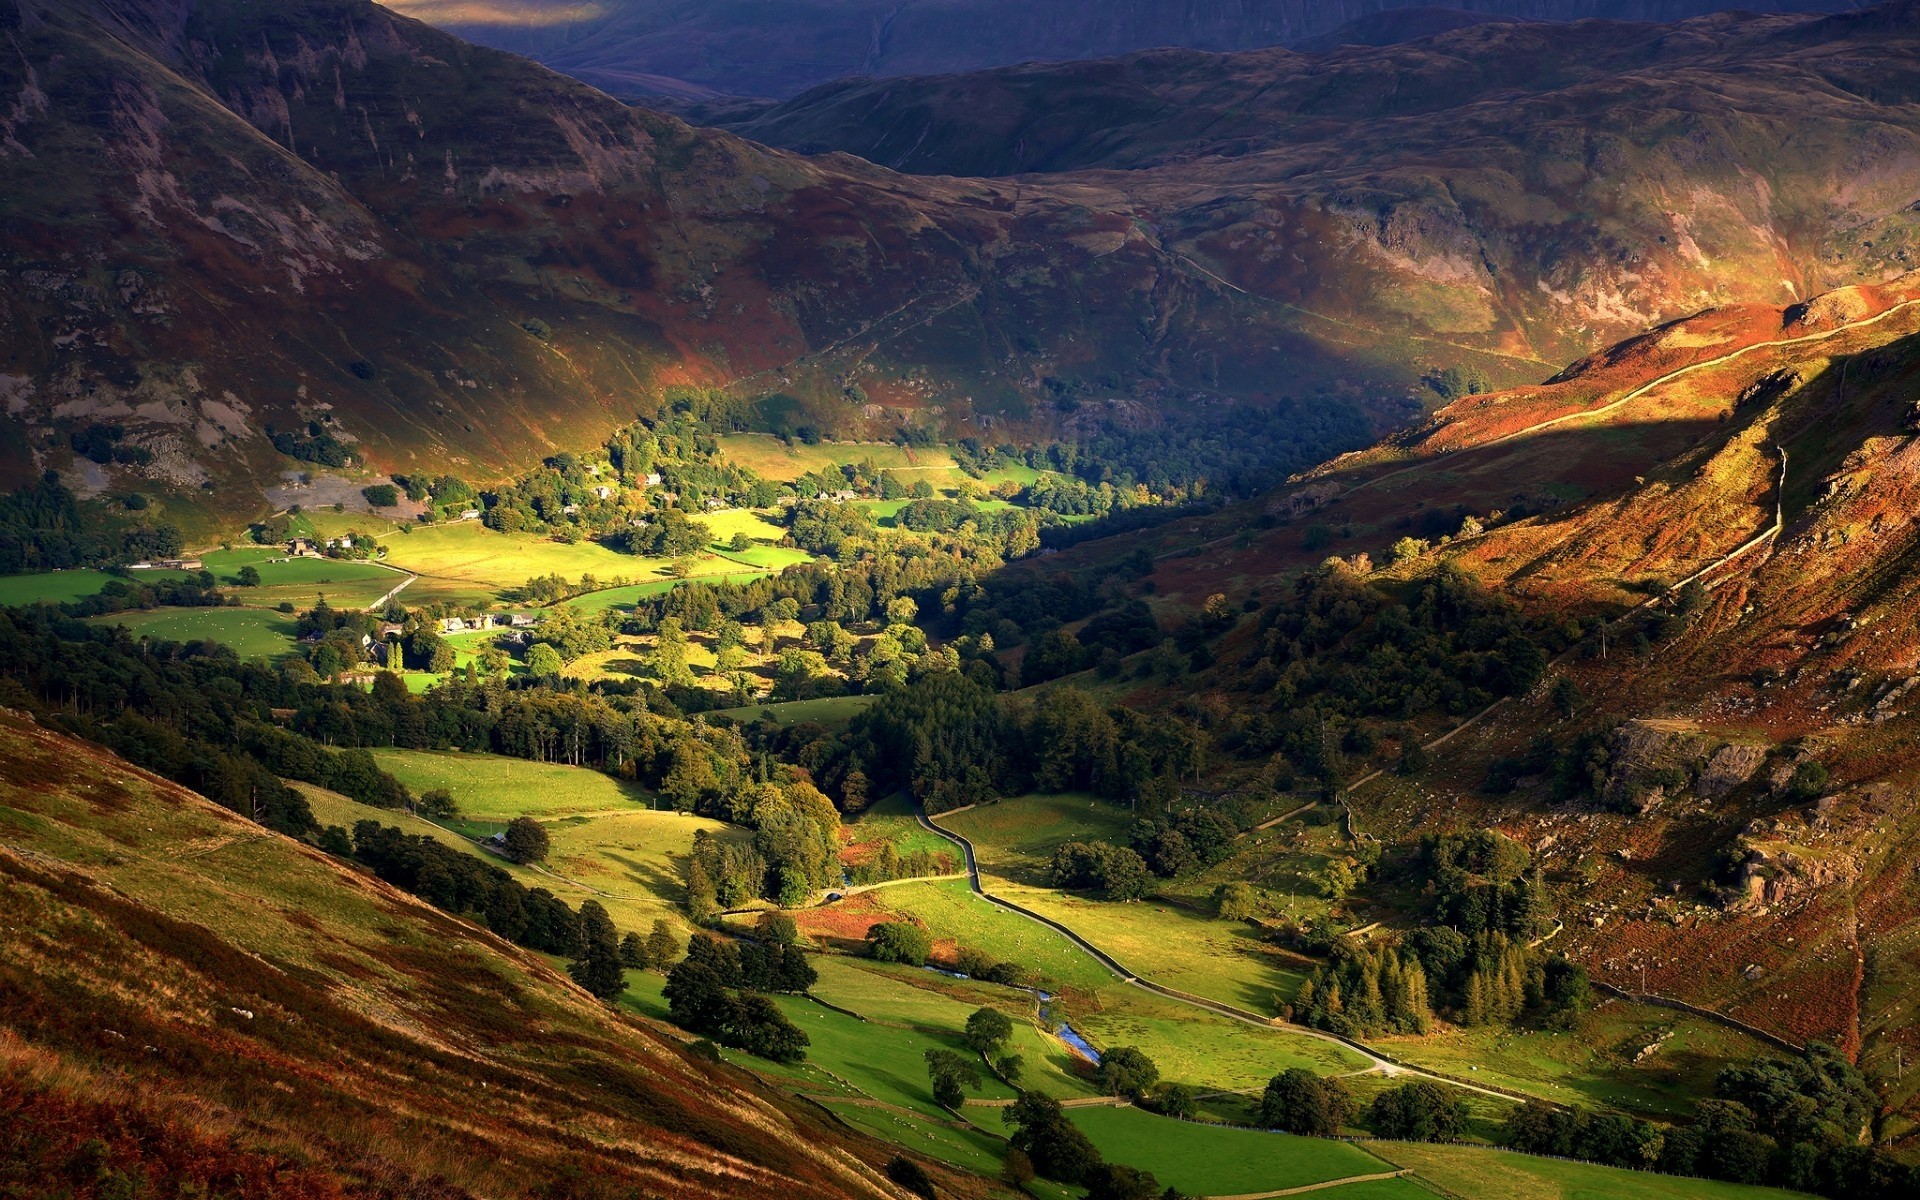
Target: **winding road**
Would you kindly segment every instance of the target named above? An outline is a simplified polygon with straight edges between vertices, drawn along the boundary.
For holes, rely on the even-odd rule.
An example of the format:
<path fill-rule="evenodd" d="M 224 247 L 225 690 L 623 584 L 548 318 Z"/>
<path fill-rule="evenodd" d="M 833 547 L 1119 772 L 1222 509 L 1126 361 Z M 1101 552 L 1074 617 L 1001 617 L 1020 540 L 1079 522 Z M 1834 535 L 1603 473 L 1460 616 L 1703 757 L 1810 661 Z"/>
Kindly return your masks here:
<path fill-rule="evenodd" d="M 971 841 L 964 836 L 935 824 L 922 808 L 916 808 L 916 818 L 923 828 L 958 845 L 964 853 L 970 890 L 980 898 L 1061 934 L 1115 975 L 1121 982 L 1180 1003 L 1261 1028 L 1287 1032 L 1338 1045 L 1364 1056 L 1370 1065 L 1362 1074 L 1377 1072 L 1389 1077 L 1406 1076 L 1426 1079 L 1499 1099 L 1522 1100 L 1531 1098 L 1523 1093 L 1477 1084 L 1403 1063 L 1350 1038 L 1270 1018 L 1232 1005 L 1177 990 L 1137 975 L 1080 934 L 1061 923 L 985 890 Z"/>

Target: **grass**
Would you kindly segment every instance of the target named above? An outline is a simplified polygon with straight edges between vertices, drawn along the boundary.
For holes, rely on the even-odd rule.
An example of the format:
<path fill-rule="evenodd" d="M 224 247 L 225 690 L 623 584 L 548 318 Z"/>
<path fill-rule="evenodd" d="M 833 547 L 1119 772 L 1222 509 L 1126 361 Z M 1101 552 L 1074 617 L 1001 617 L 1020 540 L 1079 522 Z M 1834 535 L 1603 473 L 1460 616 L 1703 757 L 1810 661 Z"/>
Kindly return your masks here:
<path fill-rule="evenodd" d="M 371 751 L 379 766 L 416 793 L 443 788 L 452 794 L 465 821 L 504 821 L 515 816 L 556 817 L 582 813 L 644 811 L 652 806 L 653 796 L 643 788 L 587 768 L 535 762 L 481 753 L 378 749 Z"/>
<path fill-rule="evenodd" d="M 665 577 L 671 560 L 630 556 L 590 541 L 563 543 L 535 534 L 494 532 L 477 521 L 414 527 L 412 531 L 384 538 L 390 564 L 422 576 L 405 594 L 410 604 L 440 601 L 463 604 L 492 603 L 533 577 L 557 574 L 572 580 L 588 573 L 602 579 L 626 578 L 647 582 L 657 580 L 670 587 L 675 582 Z M 710 554 L 695 558 L 695 575 L 727 574 L 735 565 Z"/>
<path fill-rule="evenodd" d="M 210 552 L 202 556 L 205 569 L 213 573 L 227 595 L 250 607 L 273 607 L 286 600 L 301 609 L 311 608 L 321 594 L 335 608 L 365 609 L 406 579 L 403 574 L 370 561 L 318 558 L 288 559 L 280 546 L 245 546 Z M 261 577 L 260 587 L 240 588 L 232 582 L 242 567 L 253 566 Z"/>
<path fill-rule="evenodd" d="M 1130 1108 L 1070 1109 L 1071 1117 L 1108 1159 L 1153 1172 L 1163 1184 L 1201 1195 L 1233 1195 L 1271 1191 L 1394 1170 L 1391 1165 L 1349 1142 L 1179 1121 Z"/>
<path fill-rule="evenodd" d="M 704 512 L 693 516 L 692 520 L 706 527 L 714 542 L 725 544 L 741 533 L 756 541 L 778 542 L 787 534 L 783 528 L 769 520 L 762 511 L 736 508 Z"/>
<path fill-rule="evenodd" d="M 962 854 L 952 841 L 919 825 L 913 805 L 902 795 L 896 794 L 878 801 L 845 823 L 849 839 L 854 844 L 877 844 L 890 842 L 901 855 L 923 850 L 935 854 L 946 854 L 952 857 L 958 870 L 963 862 Z"/>
<path fill-rule="evenodd" d="M 1000 960 L 1011 961 L 1027 967 L 1058 986 L 1091 991 L 1114 982 L 1114 976 L 1060 934 L 972 895 L 965 880 L 904 884 L 873 893 L 884 898 L 885 907 L 917 918 L 936 934 L 980 950 Z"/>
<path fill-rule="evenodd" d="M 708 715 L 729 717 L 744 722 L 752 722 L 764 715 L 769 716 L 780 726 L 789 726 L 804 722 L 833 726 L 844 724 L 871 705 L 877 697 L 870 695 L 857 695 L 754 705 L 736 708 L 716 710 Z"/>
<path fill-rule="evenodd" d="M 769 434 L 733 434 L 719 438 L 722 455 L 730 462 L 746 468 L 767 479 L 790 483 L 803 475 L 839 465 L 871 460 L 877 467 L 899 471 L 953 470 L 957 467 L 950 453 L 942 447 L 912 448 L 892 443 L 786 443 Z"/>
<path fill-rule="evenodd" d="M 773 572 L 762 569 L 749 570 L 731 570 L 716 574 L 705 574 L 685 580 L 665 578 L 644 583 L 604 589 L 582 595 L 562 603 L 588 613 L 600 613 L 615 609 L 632 609 L 641 600 L 661 595 L 685 582 L 726 583 L 746 583 L 765 577 Z M 637 563 L 654 560 L 632 560 Z"/>
<path fill-rule="evenodd" d="M 98 624 L 125 626 L 134 636 L 179 642 L 212 640 L 232 647 L 241 658 L 276 658 L 292 653 L 296 646 L 294 617 L 267 610 L 244 607 L 196 607 L 124 612 L 93 619 Z"/>
<path fill-rule="evenodd" d="M 1373 1143 L 1380 1156 L 1398 1165 L 1414 1169 L 1419 1176 L 1450 1192 L 1480 1200 L 1786 1200 L 1801 1193 L 1706 1180 L 1661 1175 L 1464 1146 L 1405 1143 Z"/>
<path fill-rule="evenodd" d="M 973 840 L 988 889 L 1067 925 L 1134 971 L 1165 985 L 1269 1015 L 1296 992 L 1306 976 L 1245 923 L 1220 920 L 1199 908 L 1157 899 L 1119 905 L 1062 892 L 1047 883 L 1047 862 L 1054 848 L 1068 840 L 1101 839 L 1123 845 L 1130 814 L 1120 807 L 1077 794 L 1023 797 L 977 808 L 944 819 L 941 823 Z"/>
<path fill-rule="evenodd" d="M 1275 1074 L 1294 1066 L 1325 1075 L 1362 1069 L 1367 1064 L 1361 1056 L 1335 1043 L 1280 1028 L 1265 1030 L 1130 987 L 1112 987 L 1098 994 L 1098 1007 L 1077 1005 L 1072 1017 L 1073 1026 L 1097 1047 L 1136 1046 L 1154 1060 L 1166 1078 L 1204 1088 L 1257 1094 Z"/>
<path fill-rule="evenodd" d="M 106 572 L 87 569 L 75 569 L 20 575 L 0 576 L 0 606 L 27 606 L 42 603 L 56 604 L 95 595 L 110 581 L 117 577 Z M 179 578 L 180 572 L 140 572 L 133 575 L 136 581 L 143 576 L 158 575 L 168 578 Z"/>

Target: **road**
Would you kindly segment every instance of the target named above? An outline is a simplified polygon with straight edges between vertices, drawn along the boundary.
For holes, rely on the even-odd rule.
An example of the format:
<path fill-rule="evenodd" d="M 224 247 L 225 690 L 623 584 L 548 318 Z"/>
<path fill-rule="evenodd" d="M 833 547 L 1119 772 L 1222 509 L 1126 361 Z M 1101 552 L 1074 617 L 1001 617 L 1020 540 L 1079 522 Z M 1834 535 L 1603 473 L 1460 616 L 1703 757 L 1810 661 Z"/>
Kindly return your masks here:
<path fill-rule="evenodd" d="M 1229 1004 L 1186 993 L 1146 979 L 1125 968 L 1115 958 L 1067 926 L 987 891 L 983 885 L 971 841 L 934 823 L 921 808 L 916 810 L 916 818 L 923 828 L 958 845 L 964 853 L 970 890 L 977 896 L 1004 909 L 1049 928 L 1070 940 L 1125 983 L 1165 998 L 1264 1029 L 1278 1030 L 1335 1044 L 1362 1055 L 1371 1065 L 1362 1074 L 1377 1072 L 1390 1077 L 1406 1076 L 1426 1079 L 1503 1100 L 1521 1100 L 1529 1098 L 1520 1093 L 1484 1086 L 1401 1063 L 1355 1040 L 1327 1032 L 1280 1021 Z"/>
<path fill-rule="evenodd" d="M 408 572 L 403 572 L 407 577 L 388 592 L 368 606 L 365 611 L 370 612 L 382 611 L 396 596 L 420 577 Z M 386 569 L 397 571 L 401 569 L 390 567 Z"/>

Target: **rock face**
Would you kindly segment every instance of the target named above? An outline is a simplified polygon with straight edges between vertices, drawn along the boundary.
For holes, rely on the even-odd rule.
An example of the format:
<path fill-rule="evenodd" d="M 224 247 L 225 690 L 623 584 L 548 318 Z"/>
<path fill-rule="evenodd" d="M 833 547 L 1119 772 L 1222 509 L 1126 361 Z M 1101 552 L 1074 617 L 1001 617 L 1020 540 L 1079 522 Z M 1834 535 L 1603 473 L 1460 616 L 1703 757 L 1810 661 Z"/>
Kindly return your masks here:
<path fill-rule="evenodd" d="M 1765 743 L 1719 742 L 1711 735 L 1687 723 L 1655 719 L 1639 719 L 1625 722 L 1615 730 L 1609 745 L 1610 771 L 1603 795 L 1609 808 L 1643 814 L 1654 811 L 1665 801 L 1686 793 L 1709 799 L 1721 799 L 1754 778 L 1771 757 L 1772 748 Z M 1795 764 L 1785 763 L 1789 779 Z"/>
<path fill-rule="evenodd" d="M 1086 60 L 1160 46 L 1232 51 L 1334 37 L 1370 45 L 1425 35 L 1458 22 L 1436 23 L 1435 10 L 1414 0 L 1184 0 L 1180 3 L 1116 0 L 1091 5 L 1080 0 L 793 0 L 773 6 L 758 0 L 715 0 L 694 6 L 675 0 L 633 0 L 611 5 L 569 0 L 499 0 L 482 6 L 458 0 L 397 0 L 389 6 L 477 42 L 535 56 L 554 68 L 625 96 L 707 92 L 784 98 L 831 79 L 852 75 L 891 76 L 966 71 L 1032 61 Z M 1602 19 L 1668 22 L 1734 7 L 1754 12 L 1832 12 L 1854 7 L 1843 0 L 1752 0 L 1736 6 L 1720 0 L 1457 0 L 1448 8 L 1526 20 Z"/>

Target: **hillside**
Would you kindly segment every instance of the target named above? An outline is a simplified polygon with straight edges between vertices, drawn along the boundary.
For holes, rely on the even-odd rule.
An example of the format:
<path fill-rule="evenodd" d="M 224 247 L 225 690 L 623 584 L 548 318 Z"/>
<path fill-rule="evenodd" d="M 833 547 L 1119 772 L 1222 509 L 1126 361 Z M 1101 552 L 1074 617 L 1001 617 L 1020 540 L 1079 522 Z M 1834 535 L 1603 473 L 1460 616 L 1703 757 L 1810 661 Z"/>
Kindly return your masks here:
<path fill-rule="evenodd" d="M 1229 747 L 1251 739 L 1255 720 L 1284 721 L 1275 680 L 1291 677 L 1292 712 L 1378 730 L 1340 768 L 1356 831 L 1404 859 L 1424 833 L 1493 826 L 1531 848 L 1560 900 L 1555 945 L 1613 986 L 1697 1003 L 1793 1042 L 1825 1040 L 1858 1059 L 1884 1096 L 1887 1137 L 1905 1145 L 1920 1111 L 1900 1064 L 1920 1042 L 1920 1026 L 1905 1006 L 1920 899 L 1911 866 L 1919 718 L 1912 683 L 1920 655 L 1911 617 L 1920 581 L 1911 491 L 1920 369 L 1920 274 L 1876 288 L 1844 289 L 1789 308 L 1733 307 L 1677 321 L 1575 364 L 1549 384 L 1460 400 L 1417 429 L 1305 475 L 1264 502 L 1177 527 L 1080 546 L 1049 562 L 1049 571 L 1094 570 L 1146 548 L 1160 559 L 1145 593 L 1170 617 L 1218 592 L 1254 611 L 1209 643 L 1211 665 L 1167 692 L 1157 681 L 1133 684 L 1128 703 L 1195 713 Z M 1465 573 L 1535 622 L 1551 663 L 1525 694 L 1491 707 L 1386 693 L 1380 711 L 1349 699 L 1394 678 L 1395 659 L 1346 660 L 1269 632 L 1303 575 L 1351 580 L 1393 600 L 1447 569 Z M 1387 869 L 1373 912 L 1390 920 L 1406 901 Z M 1223 763 L 1218 786 L 1249 785 L 1259 774 Z M 1351 675 L 1324 693 L 1307 681 L 1344 663 Z M 1410 768 L 1402 752 L 1410 739 L 1427 744 Z"/>
<path fill-rule="evenodd" d="M 1356 42 L 1403 37 L 1394 10 L 1425 7 L 1416 0 L 1193 0 L 1175 5 L 1112 3 L 1091 6 L 1063 0 L 1027 4 L 1001 0 L 819 0 L 773 6 L 743 0 L 695 5 L 679 0 L 638 0 L 601 6 L 574 0 L 399 0 L 390 6 L 480 43 L 526 54 L 619 96 L 698 98 L 704 94 L 786 97 L 834 78 L 853 75 L 886 77 L 967 71 L 1033 61 L 1085 60 L 1154 47 L 1244 50 L 1342 34 Z M 1665 22 L 1731 7 L 1763 12 L 1845 10 L 1849 0 L 1755 0 L 1735 6 L 1720 0 L 1459 0 L 1452 8 L 1533 20 L 1603 18 Z M 1433 32 L 1433 17 L 1417 12 L 1405 20 L 1408 29 Z"/>
<path fill-rule="evenodd" d="M 887 1154 L 813 1108 L 763 1089 L 748 1074 L 691 1058 L 652 1026 L 610 1013 L 537 957 L 107 755 L 0 712 L 0 1026 L 0 1185 L 38 1189 L 57 1177 L 94 1189 L 71 1195 L 188 1194 L 210 1185 L 231 1196 L 729 1196 L 894 1197 L 878 1170 Z"/>

